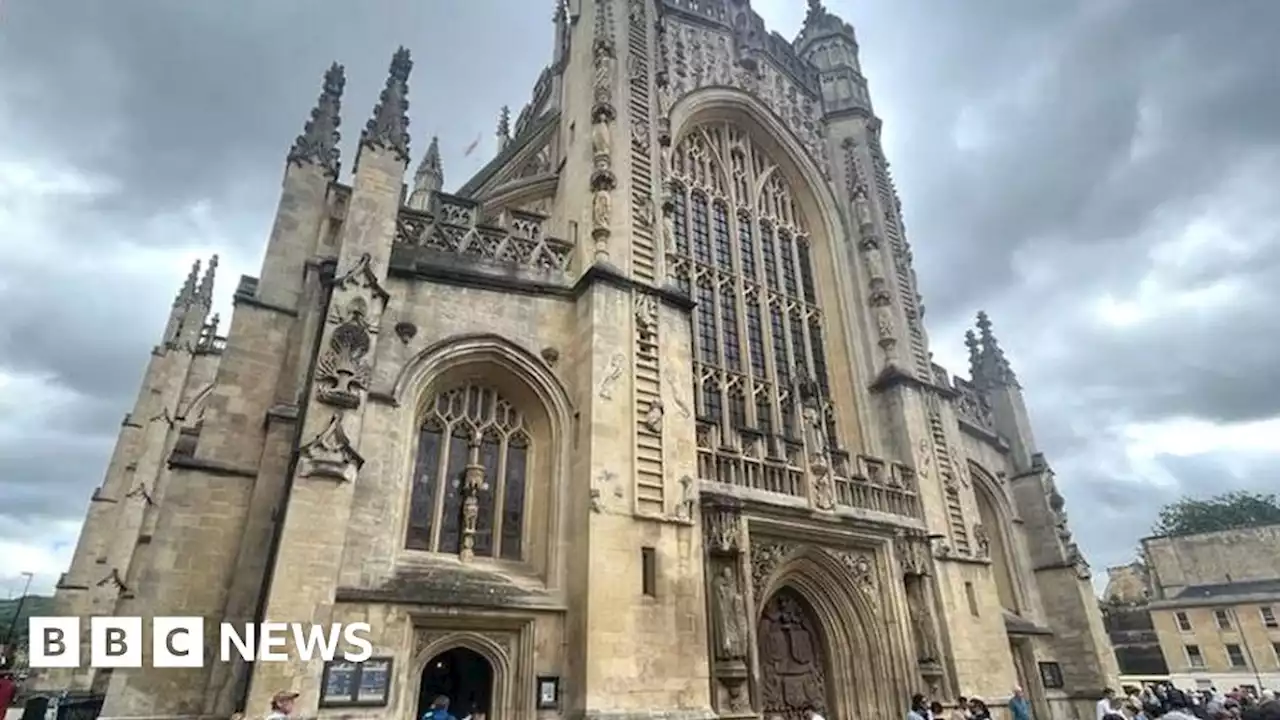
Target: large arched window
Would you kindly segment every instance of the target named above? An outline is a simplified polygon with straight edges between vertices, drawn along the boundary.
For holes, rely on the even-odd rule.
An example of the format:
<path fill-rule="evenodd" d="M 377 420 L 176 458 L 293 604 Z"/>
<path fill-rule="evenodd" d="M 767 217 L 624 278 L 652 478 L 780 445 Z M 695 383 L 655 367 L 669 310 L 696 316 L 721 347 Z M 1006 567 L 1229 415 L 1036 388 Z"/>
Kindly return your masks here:
<path fill-rule="evenodd" d="M 409 549 L 516 560 L 523 560 L 527 478 L 530 465 L 531 442 L 524 415 L 496 391 L 481 384 L 469 384 L 442 392 L 426 404 L 415 466 L 406 544 Z"/>
<path fill-rule="evenodd" d="M 699 473 L 705 479 L 803 496 L 806 457 L 835 449 L 837 435 L 831 403 L 823 325 L 810 258 L 810 235 L 790 186 L 774 162 L 752 143 L 748 135 L 729 123 L 712 123 L 693 128 L 673 151 L 671 162 L 673 237 L 666 257 L 672 276 L 697 304 L 693 319 L 694 371 L 699 423 Z M 828 447 L 804 449 L 812 443 L 802 426 L 801 387 L 819 411 Z"/>

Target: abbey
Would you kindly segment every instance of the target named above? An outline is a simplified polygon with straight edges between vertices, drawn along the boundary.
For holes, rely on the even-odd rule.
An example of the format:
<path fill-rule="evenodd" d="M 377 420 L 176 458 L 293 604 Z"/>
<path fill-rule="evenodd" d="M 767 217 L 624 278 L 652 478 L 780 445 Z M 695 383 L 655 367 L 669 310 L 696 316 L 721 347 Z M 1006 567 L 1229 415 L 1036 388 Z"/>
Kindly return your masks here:
<path fill-rule="evenodd" d="M 970 378 L 954 378 L 932 362 L 908 244 L 852 28 L 814 0 L 794 42 L 768 31 L 747 0 L 567 0 L 556 7 L 554 56 L 515 119 L 503 110 L 495 159 L 454 193 L 445 193 L 437 143 L 424 141 L 411 159 L 407 92 L 410 52 L 395 52 L 379 103 L 367 111 L 349 176 L 340 171 L 338 145 L 344 70 L 335 64 L 284 165 L 283 190 L 259 276 L 240 278 L 225 335 L 211 314 L 214 268 L 193 271 L 177 298 L 56 597 L 66 614 L 203 616 L 212 639 L 220 622 L 370 623 L 375 657 L 353 664 L 307 660 L 220 663 L 211 643 L 203 668 L 151 669 L 148 646 L 141 669 L 47 671 L 43 686 L 105 692 L 104 718 L 212 717 L 265 712 L 276 691 L 297 691 L 304 717 L 416 718 L 438 694 L 491 720 L 539 718 L 798 718 L 807 702 L 833 720 L 901 717 L 912 692 L 1004 704 L 1015 686 L 1025 687 L 1039 719 L 1086 714 L 1117 673 L 1084 560 L 1073 540 L 1052 470 L 1035 444 L 1019 385 L 983 315 L 970 337 Z"/>

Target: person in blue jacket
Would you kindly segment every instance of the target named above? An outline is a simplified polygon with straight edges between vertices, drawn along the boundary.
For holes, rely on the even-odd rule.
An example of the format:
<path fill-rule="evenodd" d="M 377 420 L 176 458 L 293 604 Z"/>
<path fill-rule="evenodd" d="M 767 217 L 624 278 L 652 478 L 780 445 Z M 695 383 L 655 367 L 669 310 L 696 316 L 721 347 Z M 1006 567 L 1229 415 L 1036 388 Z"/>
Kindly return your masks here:
<path fill-rule="evenodd" d="M 449 712 L 450 701 L 448 697 L 441 695 L 435 698 L 432 703 L 430 708 L 423 715 L 421 720 L 458 720 L 455 716 Z"/>

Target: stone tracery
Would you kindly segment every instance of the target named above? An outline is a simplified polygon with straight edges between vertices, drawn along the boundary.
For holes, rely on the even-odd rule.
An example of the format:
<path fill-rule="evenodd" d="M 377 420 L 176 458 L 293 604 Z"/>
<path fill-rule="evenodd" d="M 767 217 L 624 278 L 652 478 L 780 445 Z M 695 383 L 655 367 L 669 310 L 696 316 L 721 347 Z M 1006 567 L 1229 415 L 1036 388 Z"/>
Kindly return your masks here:
<path fill-rule="evenodd" d="M 693 128 L 672 152 L 670 193 L 671 221 L 667 266 L 676 283 L 699 303 L 695 313 L 695 385 L 701 429 L 699 468 L 702 478 L 796 495 L 806 495 L 805 472 L 825 470 L 825 458 L 838 436 L 831 404 L 823 320 L 810 260 L 811 238 L 792 191 L 776 164 L 736 126 L 716 122 Z M 731 459 L 713 448 L 730 447 L 736 451 Z M 800 417 L 806 408 L 812 419 L 806 423 Z"/>

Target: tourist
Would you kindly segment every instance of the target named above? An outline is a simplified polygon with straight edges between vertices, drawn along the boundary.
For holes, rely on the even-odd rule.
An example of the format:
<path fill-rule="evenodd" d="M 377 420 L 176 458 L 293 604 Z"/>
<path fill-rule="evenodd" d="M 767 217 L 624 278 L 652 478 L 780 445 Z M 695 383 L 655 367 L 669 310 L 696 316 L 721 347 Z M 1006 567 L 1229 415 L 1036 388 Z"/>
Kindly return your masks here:
<path fill-rule="evenodd" d="M 945 711 L 941 702 L 934 700 L 929 704 L 930 720 L 943 720 Z"/>
<path fill-rule="evenodd" d="M 970 720 L 969 711 L 969 699 L 961 695 L 957 701 L 957 705 L 952 711 L 948 720 Z"/>
<path fill-rule="evenodd" d="M 1104 720 L 1108 714 L 1114 714 L 1113 702 L 1115 691 L 1110 688 L 1103 689 L 1103 696 L 1097 703 L 1095 707 L 1095 720 Z"/>
<path fill-rule="evenodd" d="M 273 696 L 271 702 L 271 711 L 267 716 L 266 720 L 287 720 L 293 716 L 294 708 L 294 704 L 299 694 L 291 691 L 280 691 Z"/>
<path fill-rule="evenodd" d="M 17 693 L 17 687 L 15 682 L 11 673 L 6 671 L 0 671 L 0 718 L 3 718 L 8 709 L 12 703 Z"/>
<path fill-rule="evenodd" d="M 929 720 L 929 712 L 926 704 L 924 695 L 917 693 L 912 696 L 909 712 L 907 714 L 907 720 Z"/>
<path fill-rule="evenodd" d="M 979 697 L 971 697 L 969 701 L 969 714 L 970 720 L 991 720 L 992 716 L 989 708 L 983 699 Z"/>
<path fill-rule="evenodd" d="M 826 720 L 818 711 L 812 702 L 806 702 L 803 708 L 803 717 L 807 720 Z"/>
<path fill-rule="evenodd" d="M 449 712 L 450 700 L 447 696 L 440 695 L 433 700 L 431 706 L 420 720 L 458 720 Z"/>
<path fill-rule="evenodd" d="M 1009 706 L 1013 720 L 1032 720 L 1031 706 L 1021 687 L 1015 687 L 1013 690 L 1013 695 L 1009 702 Z"/>

